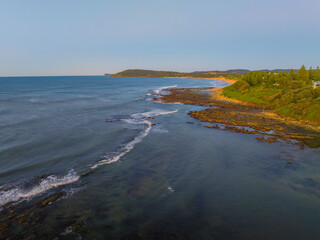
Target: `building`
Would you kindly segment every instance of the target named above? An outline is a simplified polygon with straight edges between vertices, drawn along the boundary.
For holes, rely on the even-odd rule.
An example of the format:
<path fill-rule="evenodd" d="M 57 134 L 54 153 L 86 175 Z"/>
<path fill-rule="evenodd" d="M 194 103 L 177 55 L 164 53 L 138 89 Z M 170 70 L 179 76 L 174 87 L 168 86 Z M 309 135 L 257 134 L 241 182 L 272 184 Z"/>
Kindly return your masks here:
<path fill-rule="evenodd" d="M 320 81 L 315 82 L 311 83 L 313 84 L 313 88 L 316 88 L 320 86 Z"/>

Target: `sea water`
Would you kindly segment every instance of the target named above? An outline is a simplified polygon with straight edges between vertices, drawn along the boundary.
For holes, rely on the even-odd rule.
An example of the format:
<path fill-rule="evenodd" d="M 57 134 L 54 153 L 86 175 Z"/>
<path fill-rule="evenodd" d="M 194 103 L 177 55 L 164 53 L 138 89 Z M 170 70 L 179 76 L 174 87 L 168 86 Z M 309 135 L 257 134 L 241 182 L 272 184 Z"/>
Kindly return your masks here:
<path fill-rule="evenodd" d="M 320 150 L 303 148 L 283 142 L 270 144 L 258 142 L 256 136 L 205 128 L 206 123 L 201 123 L 186 114 L 191 110 L 201 110 L 205 107 L 176 104 L 164 104 L 150 100 L 164 92 L 166 88 L 187 87 L 218 87 L 228 85 L 218 80 L 198 79 L 114 78 L 103 76 L 81 76 L 77 77 L 20 77 L 0 78 L 0 192 L 1 224 L 9 224 L 2 234 L 9 234 L 11 238 L 18 239 L 34 233 L 35 239 L 50 239 L 56 237 L 63 239 L 281 239 L 320 239 Z M 44 200 L 60 191 L 64 197 L 46 206 L 36 219 L 36 224 L 14 223 L 8 216 L 8 209 L 29 213 Z M 82 226 L 77 228 L 73 224 L 80 221 Z"/>

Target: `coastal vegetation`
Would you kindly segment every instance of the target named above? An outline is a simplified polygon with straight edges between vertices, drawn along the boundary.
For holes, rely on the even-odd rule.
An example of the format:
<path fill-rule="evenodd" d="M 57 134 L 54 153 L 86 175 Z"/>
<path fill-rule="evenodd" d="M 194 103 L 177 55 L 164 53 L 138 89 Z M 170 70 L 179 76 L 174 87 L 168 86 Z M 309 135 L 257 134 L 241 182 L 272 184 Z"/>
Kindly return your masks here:
<path fill-rule="evenodd" d="M 204 106 L 208 107 L 207 109 L 189 112 L 189 115 L 205 123 L 210 123 L 204 127 L 232 132 L 256 135 L 256 139 L 261 142 L 265 142 L 272 143 L 280 141 L 301 145 L 301 147 L 308 146 L 313 148 L 320 147 L 320 135 L 318 129 L 310 128 L 305 125 L 297 124 L 291 121 L 287 121 L 262 107 L 256 105 L 228 99 L 220 95 L 221 88 L 200 88 L 174 88 L 166 91 L 169 92 L 153 99 L 153 100 L 164 103 L 178 103 Z"/>
<path fill-rule="evenodd" d="M 249 72 L 249 70 L 238 69 L 225 71 L 214 71 L 196 72 L 186 73 L 182 72 L 160 71 L 147 70 L 135 69 L 130 69 L 111 75 L 111 77 L 136 77 L 157 78 L 208 78 L 223 77 L 233 79 L 240 79 L 244 76 L 244 72 Z"/>
<path fill-rule="evenodd" d="M 206 71 L 186 72 L 164 71 L 145 70 L 141 69 L 129 69 L 115 74 L 111 74 L 110 77 L 135 77 L 158 78 L 211 78 L 226 78 L 230 79 L 239 80 L 243 78 L 246 73 L 253 72 L 246 69 L 232 69 L 224 71 L 217 70 L 211 71 Z M 275 69 L 274 72 L 280 72 L 278 71 L 285 72 L 291 70 L 289 69 Z M 264 69 L 258 72 L 267 72 L 270 70 Z"/>
<path fill-rule="evenodd" d="M 259 71 L 251 71 L 243 69 L 239 69 L 223 71 L 214 71 L 194 72 L 188 73 L 168 71 L 159 71 L 135 69 L 129 69 L 110 76 L 113 77 L 136 77 L 159 78 L 200 78 L 232 80 L 237 80 L 233 85 L 224 88 L 222 95 L 229 98 L 247 102 L 261 108 L 271 110 L 282 117 L 289 118 L 312 125 L 320 126 L 320 70 L 318 66 L 315 70 L 311 68 L 307 70 L 304 65 L 299 69 L 278 69 L 270 71 L 266 69 Z"/>
<path fill-rule="evenodd" d="M 228 87 L 224 88 L 223 95 L 230 98 L 252 103 L 261 107 L 273 110 L 279 115 L 283 117 L 289 117 L 301 121 L 310 123 L 319 126 L 320 124 L 320 87 L 317 86 L 320 79 L 320 70 L 318 66 L 316 70 L 311 69 L 307 70 L 304 65 L 296 72 L 292 69 L 288 72 L 280 72 L 268 71 L 264 72 L 260 71 L 247 73 L 242 76 L 241 80 Z"/>

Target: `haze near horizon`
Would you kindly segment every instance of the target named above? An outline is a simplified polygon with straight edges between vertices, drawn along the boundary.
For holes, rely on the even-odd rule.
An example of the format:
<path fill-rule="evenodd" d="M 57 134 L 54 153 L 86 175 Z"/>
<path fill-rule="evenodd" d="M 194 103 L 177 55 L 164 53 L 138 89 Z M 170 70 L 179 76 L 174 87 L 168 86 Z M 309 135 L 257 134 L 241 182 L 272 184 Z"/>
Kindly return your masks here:
<path fill-rule="evenodd" d="M 78 1 L 3 0 L 0 4 L 0 25 L 2 34 L 0 40 L 0 76 L 77 75 L 86 75 L 118 72 L 127 69 L 147 69 L 190 72 L 208 70 L 224 70 L 237 68 L 250 69 L 298 68 L 304 63 L 306 67 L 319 65 L 320 48 L 317 46 L 320 40 L 319 17 L 320 2 L 313 0 L 252 1 L 246 0 L 242 1 L 176 0 L 151 1 L 143 0 L 131 1 L 127 0 L 119 1 L 110 0 Z"/>

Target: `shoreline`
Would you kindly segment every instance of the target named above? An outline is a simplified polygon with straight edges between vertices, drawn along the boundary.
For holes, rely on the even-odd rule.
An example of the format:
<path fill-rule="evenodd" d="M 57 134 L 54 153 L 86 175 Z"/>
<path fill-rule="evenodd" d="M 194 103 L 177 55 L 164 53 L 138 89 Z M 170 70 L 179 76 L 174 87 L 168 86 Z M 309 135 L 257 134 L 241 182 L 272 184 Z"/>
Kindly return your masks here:
<path fill-rule="evenodd" d="M 199 111 L 190 111 L 188 114 L 194 118 L 203 122 L 214 124 L 214 126 L 204 126 L 206 127 L 240 133 L 251 134 L 255 134 L 258 141 L 271 143 L 278 142 L 281 140 L 289 143 L 299 145 L 303 148 L 305 146 L 313 148 L 320 147 L 320 128 L 312 125 L 284 118 L 278 115 L 271 110 L 260 107 L 250 103 L 243 102 L 239 100 L 229 98 L 222 96 L 223 86 L 216 88 L 176 88 L 165 90 L 169 93 L 161 96 L 152 100 L 164 103 L 177 103 L 189 105 L 196 105 L 208 107 L 207 109 Z"/>
<path fill-rule="evenodd" d="M 222 92 L 224 87 L 217 87 L 210 90 L 215 94 L 214 98 L 218 100 L 232 103 L 261 108 L 262 109 L 264 110 L 262 114 L 263 115 L 267 117 L 273 118 L 279 121 L 285 122 L 285 123 L 294 125 L 298 127 L 302 127 L 316 131 L 318 131 L 320 135 L 320 126 L 315 125 L 311 123 L 300 120 L 299 122 L 298 120 L 288 117 L 284 117 L 279 115 L 272 110 L 264 108 L 260 106 L 253 103 L 245 102 L 240 100 L 227 97 L 222 95 Z"/>
<path fill-rule="evenodd" d="M 225 87 L 213 87 L 209 90 L 216 95 L 214 95 L 214 98 L 218 100 L 236 104 L 258 107 L 265 110 L 262 113 L 268 117 L 271 117 L 279 121 L 282 121 L 296 126 L 299 127 L 307 128 L 316 131 L 318 131 L 320 135 L 320 126 L 317 126 L 311 123 L 303 121 L 299 121 L 295 119 L 287 117 L 283 117 L 274 112 L 273 110 L 267 109 L 252 103 L 246 102 L 239 100 L 230 98 L 222 95 L 223 89 L 224 88 L 228 86 L 223 86 Z M 163 77 L 166 78 L 178 78 L 185 79 L 183 78 L 198 79 L 204 79 L 217 80 L 225 82 L 230 84 L 231 85 L 238 81 L 237 80 L 225 78 L 226 77 L 206 78 L 184 77 Z"/>
<path fill-rule="evenodd" d="M 310 129 L 319 132 L 319 136 L 320 134 L 320 126 L 317 126 L 311 123 L 303 121 L 299 121 L 295 119 L 287 117 L 283 117 L 279 115 L 273 111 L 269 109 L 264 108 L 258 105 L 252 103 L 246 102 L 240 100 L 229 98 L 225 96 L 222 95 L 223 88 L 228 87 L 226 86 L 222 87 L 209 87 L 210 91 L 214 94 L 214 99 L 217 100 L 231 103 L 236 104 L 255 107 L 263 109 L 263 114 L 267 117 L 275 119 L 279 121 L 280 121 L 300 127 Z M 167 77 L 163 76 L 165 77 L 158 77 L 161 78 L 167 78 L 188 79 L 197 79 L 202 80 L 200 79 L 216 80 L 220 81 L 225 82 L 231 85 L 238 81 L 239 80 L 230 79 L 223 77 L 214 77 L 210 78 L 194 77 L 190 76 L 178 77 Z M 143 78 L 148 78 L 146 77 L 140 77 Z"/>
<path fill-rule="evenodd" d="M 201 79 L 216 80 L 222 81 L 230 84 L 231 85 L 237 81 L 238 80 L 228 79 L 223 77 L 207 78 L 202 78 L 198 77 L 200 78 L 190 77 L 160 77 L 163 78 L 171 78 L 186 79 L 199 79 L 199 80 Z"/>
<path fill-rule="evenodd" d="M 141 76 L 137 78 L 165 78 L 182 79 L 197 79 L 201 80 L 202 79 L 213 80 L 217 80 L 225 82 L 230 84 L 231 85 L 237 81 L 237 80 L 225 78 L 226 77 L 210 77 L 212 78 L 198 77 L 187 76 L 181 77 L 172 77 L 168 76 L 158 77 L 153 77 Z M 119 76 L 118 77 L 119 78 L 123 78 L 121 77 L 129 78 L 131 77 Z M 112 77 L 116 77 L 118 76 L 110 76 Z"/>

